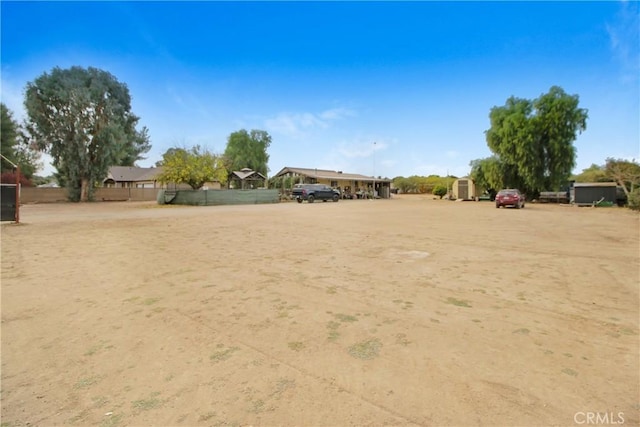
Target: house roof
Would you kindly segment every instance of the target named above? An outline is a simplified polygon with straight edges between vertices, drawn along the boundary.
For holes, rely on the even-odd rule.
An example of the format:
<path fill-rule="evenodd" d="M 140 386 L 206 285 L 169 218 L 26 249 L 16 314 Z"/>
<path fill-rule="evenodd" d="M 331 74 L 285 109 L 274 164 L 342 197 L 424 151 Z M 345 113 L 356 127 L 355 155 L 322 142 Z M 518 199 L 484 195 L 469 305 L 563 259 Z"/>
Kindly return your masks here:
<path fill-rule="evenodd" d="M 341 171 L 336 171 L 320 169 L 299 168 L 289 167 L 285 167 L 274 176 L 275 177 L 281 176 L 290 173 L 322 179 L 339 180 L 375 181 L 380 182 L 392 182 L 388 179 L 380 179 L 372 176 L 360 175 L 362 174 L 345 173 Z"/>
<path fill-rule="evenodd" d="M 146 168 L 123 166 L 113 166 L 109 168 L 107 177 L 102 182 L 106 181 L 110 179 L 116 182 L 129 182 L 152 181 L 156 180 L 156 176 L 162 172 L 162 167 L 156 167 Z"/>
<path fill-rule="evenodd" d="M 244 168 L 239 171 L 234 171 L 231 173 L 240 179 L 240 180 L 244 180 L 250 177 L 256 178 L 258 177 L 266 180 L 266 177 L 260 173 L 256 171 L 254 171 L 248 168 Z"/>
<path fill-rule="evenodd" d="M 575 187 L 616 187 L 618 183 L 614 182 L 579 182 L 581 183 L 576 182 L 572 185 Z"/>

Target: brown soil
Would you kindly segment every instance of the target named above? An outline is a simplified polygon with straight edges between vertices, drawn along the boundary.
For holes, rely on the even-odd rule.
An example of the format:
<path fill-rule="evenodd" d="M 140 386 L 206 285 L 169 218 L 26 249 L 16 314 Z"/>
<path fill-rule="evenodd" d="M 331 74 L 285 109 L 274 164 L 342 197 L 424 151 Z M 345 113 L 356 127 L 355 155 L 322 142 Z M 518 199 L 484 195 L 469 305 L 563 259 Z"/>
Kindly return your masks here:
<path fill-rule="evenodd" d="M 639 347 L 640 220 L 637 214 L 623 209 L 529 205 L 523 210 L 497 209 L 490 203 L 458 203 L 405 196 L 389 200 L 213 207 L 177 207 L 143 203 L 118 203 L 27 205 L 21 210 L 22 225 L 2 225 L 2 426 L 97 425 L 103 426 L 190 425 L 338 426 L 351 425 L 585 425 L 588 414 L 627 425 L 640 424 Z"/>

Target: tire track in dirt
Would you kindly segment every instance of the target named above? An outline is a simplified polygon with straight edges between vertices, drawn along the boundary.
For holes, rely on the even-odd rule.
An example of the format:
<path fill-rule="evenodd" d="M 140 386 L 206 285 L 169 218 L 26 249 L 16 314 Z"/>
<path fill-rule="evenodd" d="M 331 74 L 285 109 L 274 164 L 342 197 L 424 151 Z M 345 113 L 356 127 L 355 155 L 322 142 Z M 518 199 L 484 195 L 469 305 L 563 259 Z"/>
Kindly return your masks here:
<path fill-rule="evenodd" d="M 402 420 L 408 424 L 419 426 L 426 426 L 431 424 L 430 419 L 425 423 L 402 414 L 394 410 L 356 393 L 343 386 L 337 385 L 333 382 L 323 377 L 314 374 L 285 360 L 279 358 L 270 353 L 237 338 L 227 335 L 228 339 L 246 347 L 263 356 L 276 361 L 294 370 L 300 374 L 306 377 L 322 383 L 332 388 L 337 392 L 341 390 L 346 392 L 350 395 L 365 402 L 370 405 L 380 410 L 396 417 Z M 208 325 L 202 321 L 191 316 L 176 309 L 176 313 L 203 327 L 208 329 L 217 334 L 221 334 L 221 332 Z"/>

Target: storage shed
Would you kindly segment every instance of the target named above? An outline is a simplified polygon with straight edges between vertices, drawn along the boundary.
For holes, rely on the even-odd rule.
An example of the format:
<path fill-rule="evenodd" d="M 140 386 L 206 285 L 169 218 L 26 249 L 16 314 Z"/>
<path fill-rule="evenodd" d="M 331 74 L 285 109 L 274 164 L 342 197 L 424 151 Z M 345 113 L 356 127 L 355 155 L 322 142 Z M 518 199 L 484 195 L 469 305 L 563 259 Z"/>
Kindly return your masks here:
<path fill-rule="evenodd" d="M 571 190 L 571 198 L 574 204 L 579 205 L 592 205 L 596 203 L 607 202 L 616 203 L 617 197 L 617 184 L 614 182 L 603 182 L 581 183 L 575 182 Z"/>
<path fill-rule="evenodd" d="M 454 180 L 452 187 L 452 192 L 453 198 L 457 199 L 466 200 L 476 200 L 479 195 L 478 189 L 476 185 L 472 179 L 468 177 L 465 177 Z"/>

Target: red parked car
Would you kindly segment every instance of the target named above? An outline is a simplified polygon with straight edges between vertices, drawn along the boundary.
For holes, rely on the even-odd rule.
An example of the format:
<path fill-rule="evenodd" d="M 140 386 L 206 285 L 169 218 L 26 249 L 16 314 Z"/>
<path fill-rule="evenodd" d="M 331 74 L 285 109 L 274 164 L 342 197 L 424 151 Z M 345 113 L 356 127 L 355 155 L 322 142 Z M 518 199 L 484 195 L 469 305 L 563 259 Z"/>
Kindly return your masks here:
<path fill-rule="evenodd" d="M 496 208 L 500 208 L 502 206 L 513 206 L 517 209 L 524 208 L 525 206 L 525 197 L 519 190 L 515 189 L 503 189 L 498 192 L 495 199 Z"/>

